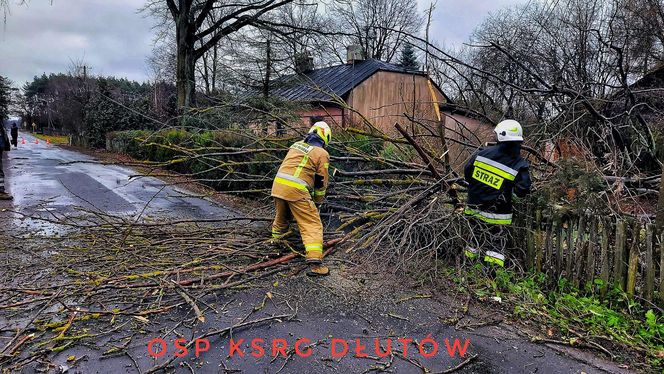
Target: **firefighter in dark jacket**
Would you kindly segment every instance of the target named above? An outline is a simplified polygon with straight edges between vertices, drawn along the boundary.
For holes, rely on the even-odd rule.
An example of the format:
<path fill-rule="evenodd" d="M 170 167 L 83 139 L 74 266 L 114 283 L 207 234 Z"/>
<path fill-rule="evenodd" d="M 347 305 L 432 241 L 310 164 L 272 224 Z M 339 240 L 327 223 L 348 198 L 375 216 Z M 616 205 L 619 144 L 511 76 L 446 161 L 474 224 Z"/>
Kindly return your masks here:
<path fill-rule="evenodd" d="M 471 224 L 473 228 L 471 239 L 467 244 L 465 251 L 465 256 L 471 259 L 482 258 L 484 262 L 495 267 L 504 267 L 505 261 L 505 248 L 507 244 L 507 235 L 506 226 L 512 224 L 512 193 L 521 198 L 530 193 L 531 185 L 528 162 L 522 158 L 520 153 L 523 137 L 521 124 L 514 120 L 504 120 L 498 124 L 494 130 L 497 136 L 498 144 L 481 150 L 472 157 L 466 165 L 464 171 L 464 176 L 469 185 L 468 190 L 468 200 L 464 213 L 471 217 Z"/>

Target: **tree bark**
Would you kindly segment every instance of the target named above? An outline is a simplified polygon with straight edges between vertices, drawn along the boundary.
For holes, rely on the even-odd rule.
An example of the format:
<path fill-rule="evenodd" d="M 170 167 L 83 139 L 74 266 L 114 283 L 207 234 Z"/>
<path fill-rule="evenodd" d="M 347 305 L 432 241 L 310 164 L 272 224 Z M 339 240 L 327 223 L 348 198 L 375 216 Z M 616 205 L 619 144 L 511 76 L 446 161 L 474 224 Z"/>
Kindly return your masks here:
<path fill-rule="evenodd" d="M 191 9 L 191 1 L 185 0 L 179 0 L 179 11 L 176 20 L 177 56 L 176 74 L 177 98 L 177 107 L 183 112 L 189 109 L 194 102 L 195 97 L 195 50 L 194 46 L 195 38 L 195 30 L 191 18 L 192 14 Z"/>
<path fill-rule="evenodd" d="M 656 216 L 656 225 L 655 229 L 657 234 L 660 235 L 664 232 L 664 173 L 660 179 L 659 195 L 658 198 Z M 664 171 L 664 165 L 663 167 L 663 173 Z"/>
<path fill-rule="evenodd" d="M 269 98 L 270 84 L 272 64 L 271 53 L 271 40 L 268 38 L 266 42 L 266 67 L 263 85 L 263 96 L 266 101 Z"/>

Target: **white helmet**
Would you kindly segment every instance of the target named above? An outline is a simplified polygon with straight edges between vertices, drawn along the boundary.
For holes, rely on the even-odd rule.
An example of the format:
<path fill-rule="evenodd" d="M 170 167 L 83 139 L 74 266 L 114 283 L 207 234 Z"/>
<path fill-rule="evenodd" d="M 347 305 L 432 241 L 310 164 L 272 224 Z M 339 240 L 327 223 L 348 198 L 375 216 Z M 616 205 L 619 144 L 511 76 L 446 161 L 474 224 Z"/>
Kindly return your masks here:
<path fill-rule="evenodd" d="M 495 126 L 494 132 L 496 133 L 498 142 L 519 141 L 523 141 L 523 132 L 522 127 L 518 121 L 512 120 L 503 120 Z"/>

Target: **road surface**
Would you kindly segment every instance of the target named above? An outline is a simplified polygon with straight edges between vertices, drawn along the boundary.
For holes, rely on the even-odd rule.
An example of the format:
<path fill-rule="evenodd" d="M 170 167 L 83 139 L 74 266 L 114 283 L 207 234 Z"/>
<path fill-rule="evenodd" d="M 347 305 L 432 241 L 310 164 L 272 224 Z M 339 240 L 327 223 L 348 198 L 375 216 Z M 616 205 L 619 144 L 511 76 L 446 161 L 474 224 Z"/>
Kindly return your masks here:
<path fill-rule="evenodd" d="M 376 286 L 363 274 L 346 274 L 341 262 L 333 262 L 333 275 L 314 281 L 301 274 L 291 277 L 276 275 L 257 282 L 246 290 L 224 290 L 211 294 L 205 305 L 213 309 L 206 314 L 206 321 L 192 326 L 179 324 L 183 317 L 191 318 L 191 309 L 186 305 L 170 314 L 151 321 L 140 331 L 118 331 L 99 346 L 114 344 L 119 347 L 131 340 L 126 354 L 102 358 L 102 350 L 90 345 L 78 345 L 49 357 L 55 365 L 51 370 L 69 367 L 68 357 L 84 357 L 70 372 L 93 373 L 132 373 L 145 371 L 175 354 L 172 345 L 168 356 L 153 360 L 147 352 L 148 342 L 170 330 L 166 340 L 170 345 L 175 337 L 172 332 L 177 329 L 179 336 L 189 338 L 245 321 L 298 312 L 294 320 L 283 319 L 234 331 L 231 337 L 245 340 L 241 345 L 246 357 L 229 357 L 229 336 L 211 336 L 210 349 L 197 358 L 191 353 L 186 357 L 175 361 L 175 372 L 221 373 L 236 370 L 247 373 L 355 373 L 389 371 L 400 373 L 422 373 L 422 366 L 440 372 L 460 366 L 454 373 L 622 373 L 628 371 L 585 352 L 571 350 L 563 351 L 558 347 L 532 343 L 516 328 L 503 323 L 492 323 L 491 306 L 472 305 L 463 323 L 475 328 L 460 328 L 444 323 L 464 301 L 445 294 L 428 299 L 411 296 L 431 291 L 403 286 L 403 280 L 387 281 L 390 286 Z M 28 134 L 21 134 L 27 143 L 8 153 L 5 165 L 7 190 L 15 196 L 13 202 L 2 202 L 0 206 L 18 212 L 10 219 L 20 224 L 19 215 L 82 214 L 76 207 L 133 217 L 145 209 L 144 215 L 157 219 L 188 218 L 203 219 L 226 217 L 234 213 L 207 200 L 193 197 L 154 178 L 129 179 L 136 172 L 125 167 L 94 164 L 89 156 L 40 142 Z M 291 355 L 289 359 L 269 357 L 271 350 L 263 357 L 251 356 L 249 342 L 257 338 L 263 339 L 269 348 L 275 338 L 287 340 L 291 350 L 297 338 L 308 338 L 315 349 L 310 357 Z M 408 344 L 409 358 L 378 359 L 373 345 L 377 337 L 384 350 L 387 339 L 393 339 L 392 348 L 404 351 L 398 337 L 421 340 L 430 334 L 439 345 L 439 352 L 432 358 L 421 357 L 416 344 Z M 464 357 L 448 357 L 444 339 L 470 342 Z M 342 357 L 332 357 L 331 338 L 351 341 L 350 352 Z M 370 357 L 356 357 L 355 342 L 359 337 Z M 11 230 L 11 223 L 1 222 L 4 228 Z M 25 370 L 31 372 L 40 366 L 36 365 Z M 12 334 L 0 337 L 8 340 Z"/>
<path fill-rule="evenodd" d="M 137 172 L 122 166 L 96 164 L 90 156 L 48 144 L 26 133 L 19 133 L 19 147 L 5 153 L 5 182 L 8 192 L 13 195 L 12 209 L 28 216 L 37 215 L 47 217 L 52 213 L 60 215 L 73 215 L 80 214 L 80 208 L 116 215 L 131 217 L 141 213 L 141 217 L 212 219 L 225 218 L 235 213 L 172 186 L 166 186 L 161 180 L 151 177 L 130 178 Z M 26 144 L 20 144 L 23 138 Z"/>

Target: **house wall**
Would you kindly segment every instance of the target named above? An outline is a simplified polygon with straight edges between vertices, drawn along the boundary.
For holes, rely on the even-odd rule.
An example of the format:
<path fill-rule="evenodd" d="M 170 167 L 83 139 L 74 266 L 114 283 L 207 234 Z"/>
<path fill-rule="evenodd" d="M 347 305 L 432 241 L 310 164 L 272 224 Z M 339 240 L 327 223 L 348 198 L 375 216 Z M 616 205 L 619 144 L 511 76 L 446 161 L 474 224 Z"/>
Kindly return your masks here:
<path fill-rule="evenodd" d="M 310 122 L 311 117 L 322 117 L 324 121 L 328 123 L 332 128 L 341 128 L 343 123 L 343 110 L 340 108 L 331 106 L 327 106 L 323 104 L 319 104 L 318 106 L 301 112 L 299 113 L 302 120 L 304 126 L 307 127 L 311 125 Z"/>
<path fill-rule="evenodd" d="M 298 112 L 302 123 L 300 130 L 304 131 L 309 129 L 310 125 L 311 117 L 322 117 L 333 129 L 337 128 L 341 128 L 343 121 L 343 111 L 341 108 L 330 106 L 320 105 L 317 107 Z M 264 136 L 273 136 L 277 134 L 277 127 L 275 123 L 263 124 L 254 123 L 249 125 L 249 128 L 255 133 Z M 284 129 L 283 135 L 290 135 L 298 132 L 293 129 Z M 292 126 L 298 126 L 295 122 Z"/>
<path fill-rule="evenodd" d="M 473 147 L 468 147 L 453 140 L 474 145 L 479 145 L 488 142 L 492 142 L 496 140 L 493 130 L 493 125 L 464 115 L 447 111 L 442 111 L 441 114 L 444 118 L 446 130 L 446 136 L 452 139 L 447 141 L 452 167 L 458 172 L 462 171 L 465 164 L 470 157 L 477 149 Z"/>
<path fill-rule="evenodd" d="M 398 122 L 408 131 L 415 134 L 424 133 L 431 135 L 419 125 L 412 126 L 411 121 L 406 118 L 403 113 L 414 114 L 415 119 L 425 124 L 432 129 L 436 128 L 437 117 L 434 105 L 447 102 L 444 95 L 438 88 L 432 86 L 434 95 L 433 99 L 428 83 L 429 78 L 421 75 L 412 75 L 389 72 L 378 72 L 354 89 L 347 100 L 348 104 L 354 109 L 366 117 L 375 127 L 392 136 L 400 136 L 393 125 Z M 495 140 L 492 125 L 470 117 L 448 111 L 441 111 L 441 118 L 446 128 L 446 136 L 458 141 L 476 145 Z M 467 160 L 476 150 L 448 139 L 449 158 L 453 168 L 458 172 L 462 171 Z M 440 140 L 435 137 L 427 136 L 418 139 L 420 143 L 436 153 L 441 150 Z M 363 122 L 360 115 L 347 110 L 346 124 L 361 127 Z"/>
<path fill-rule="evenodd" d="M 434 99 L 428 86 L 428 77 L 416 75 L 379 71 L 357 87 L 351 92 L 347 101 L 350 106 L 365 117 L 376 127 L 389 134 L 395 134 L 394 124 L 398 122 L 405 127 L 411 122 L 402 114 L 405 112 L 414 116 L 417 120 L 430 121 L 436 120 L 434 102 L 445 102 L 444 95 L 434 86 Z M 359 114 L 348 111 L 348 124 L 360 125 L 364 122 Z"/>

